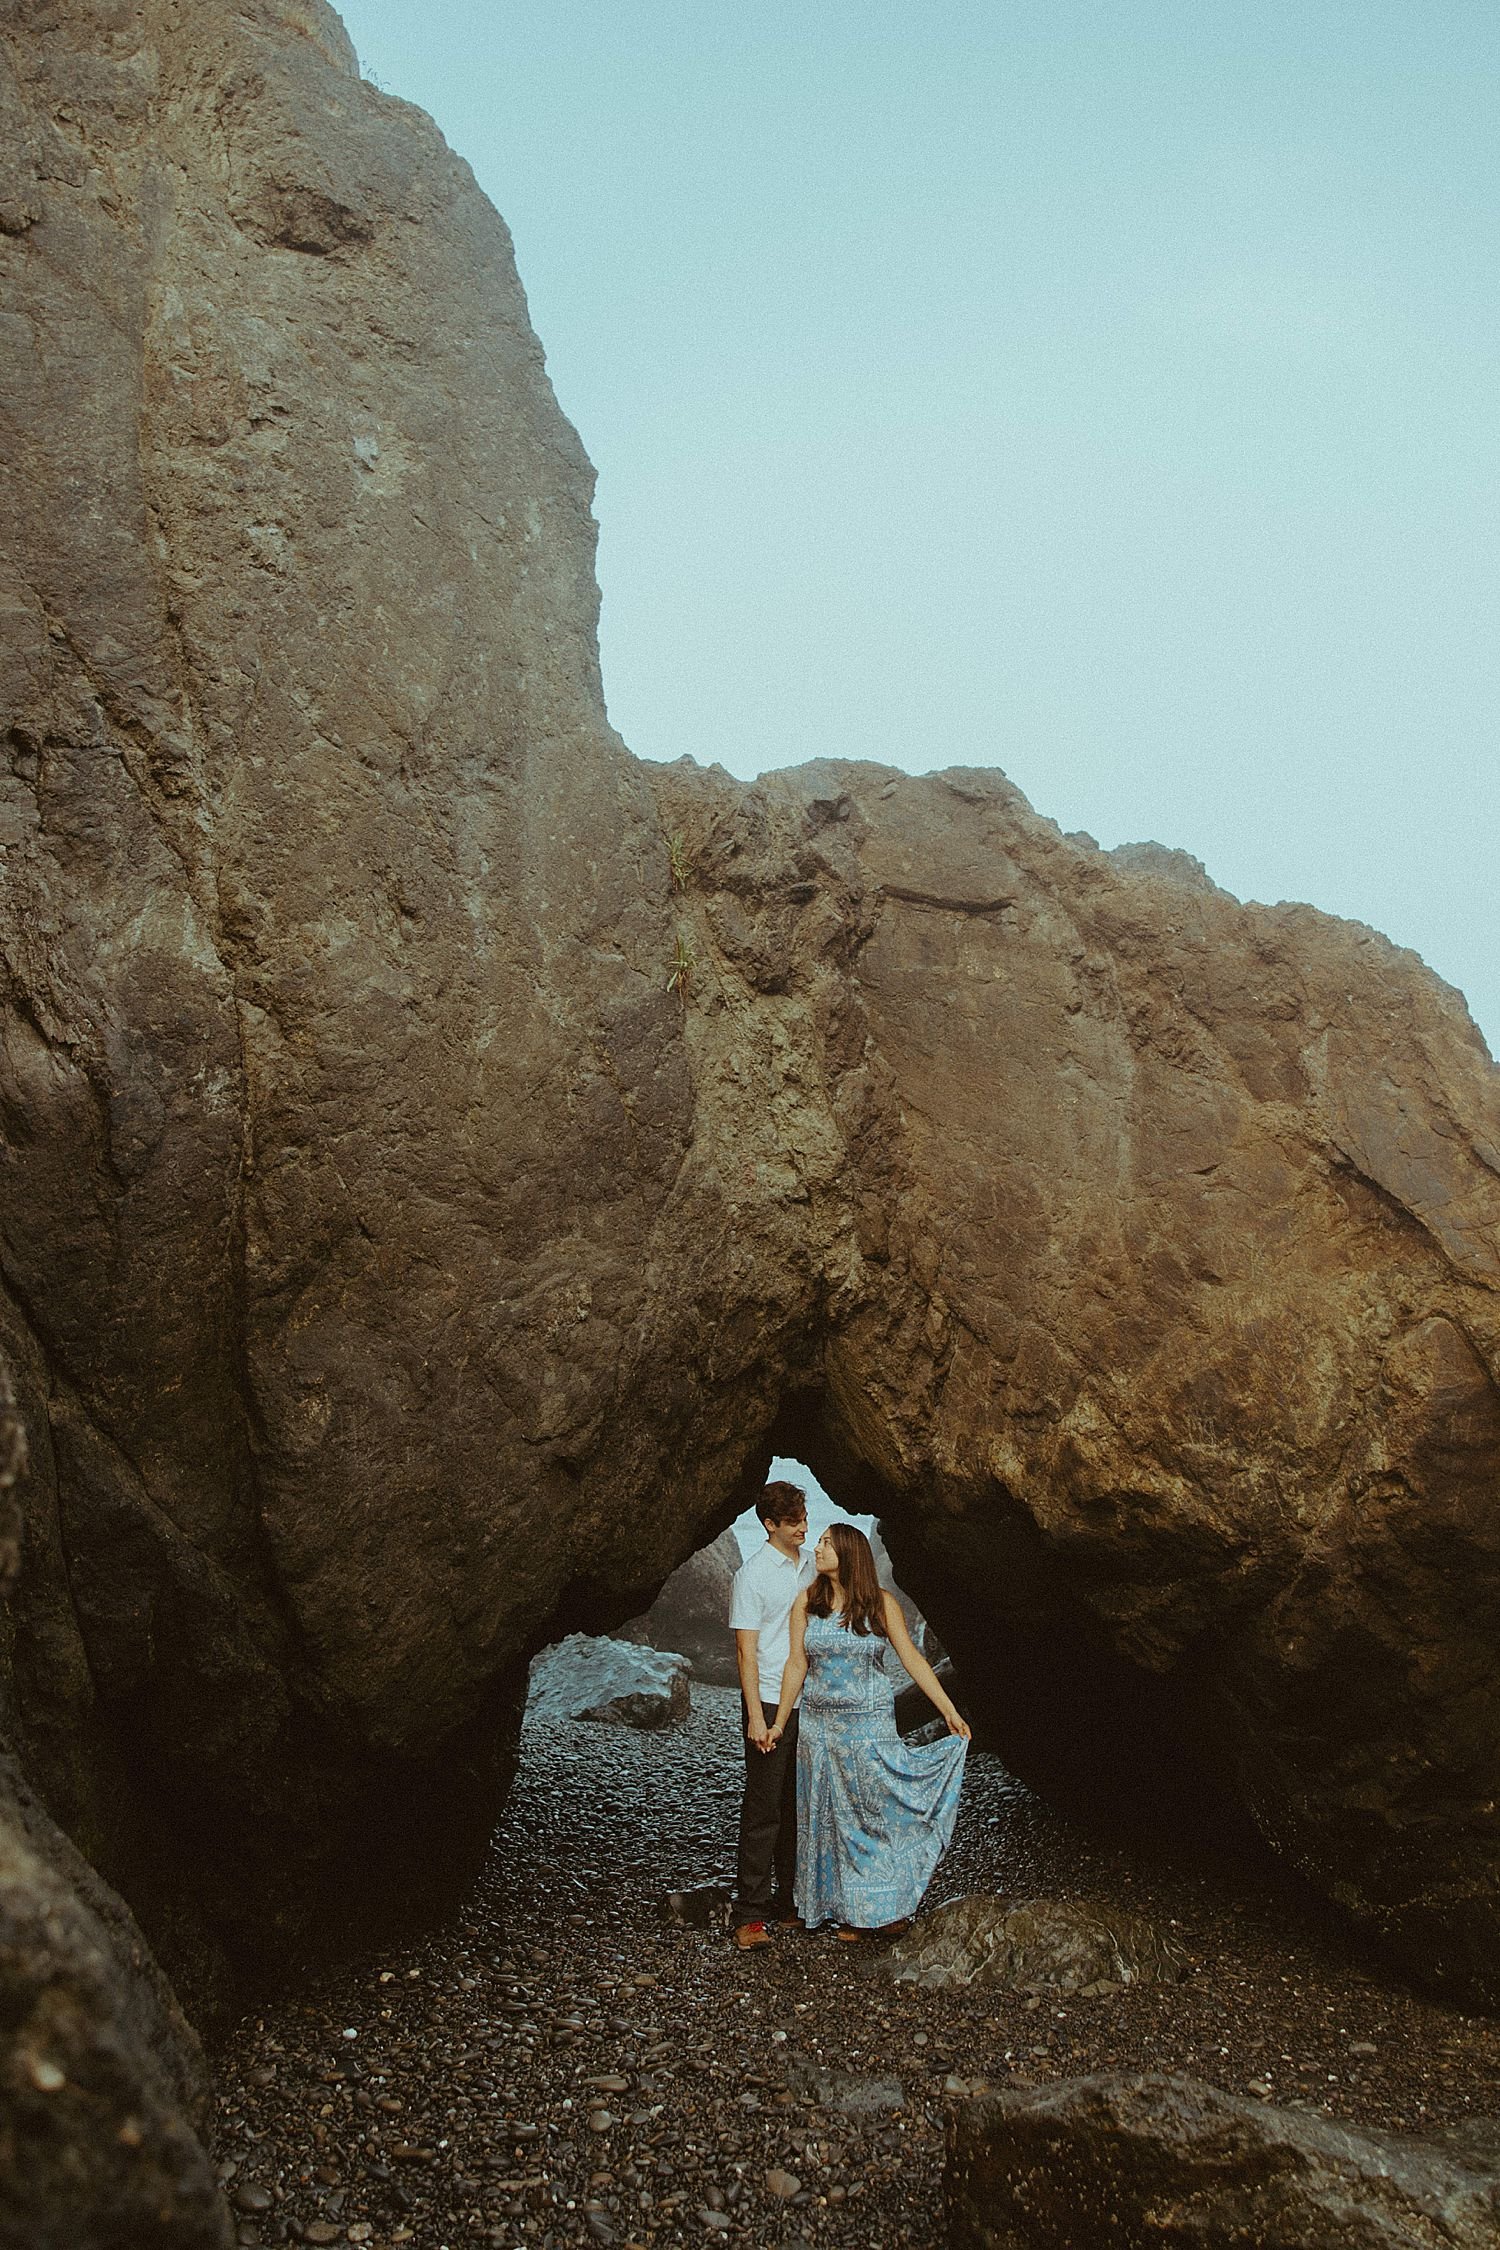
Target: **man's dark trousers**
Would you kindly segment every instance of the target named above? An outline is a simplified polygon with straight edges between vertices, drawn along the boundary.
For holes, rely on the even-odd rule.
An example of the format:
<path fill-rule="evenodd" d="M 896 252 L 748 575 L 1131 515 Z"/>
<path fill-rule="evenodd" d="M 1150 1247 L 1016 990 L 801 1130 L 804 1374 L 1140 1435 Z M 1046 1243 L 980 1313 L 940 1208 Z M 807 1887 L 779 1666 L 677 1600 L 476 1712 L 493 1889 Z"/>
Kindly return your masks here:
<path fill-rule="evenodd" d="M 746 1776 L 739 1835 L 737 1896 L 737 1917 L 740 1923 L 794 1915 L 793 1889 L 796 1859 L 796 1767 L 798 1713 L 793 1710 L 778 1746 L 768 1753 L 745 1739 Z M 776 1705 L 761 1704 L 767 1728 L 775 1722 Z M 742 1697 L 742 1725 L 748 1727 L 748 1712 Z"/>

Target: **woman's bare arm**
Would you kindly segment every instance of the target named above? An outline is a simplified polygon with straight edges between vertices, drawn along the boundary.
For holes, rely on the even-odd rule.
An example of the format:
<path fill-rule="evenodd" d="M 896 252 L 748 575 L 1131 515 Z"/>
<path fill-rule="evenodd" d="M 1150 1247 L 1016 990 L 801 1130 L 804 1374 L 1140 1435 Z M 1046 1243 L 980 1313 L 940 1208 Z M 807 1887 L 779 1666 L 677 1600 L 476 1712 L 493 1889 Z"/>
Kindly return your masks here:
<path fill-rule="evenodd" d="M 807 1593 L 805 1588 L 796 1598 L 789 1620 L 790 1647 L 788 1659 L 783 1672 L 778 1710 L 770 1732 L 771 1746 L 779 1740 L 805 1680 L 807 1669 L 805 1642 L 807 1610 Z"/>
<path fill-rule="evenodd" d="M 931 1665 L 917 1650 L 912 1640 L 899 1604 L 890 1592 L 882 1595 L 887 1636 L 901 1662 L 913 1680 L 929 1698 L 945 1721 L 951 1733 L 967 1741 L 972 1739 L 971 1729 L 941 1685 Z"/>

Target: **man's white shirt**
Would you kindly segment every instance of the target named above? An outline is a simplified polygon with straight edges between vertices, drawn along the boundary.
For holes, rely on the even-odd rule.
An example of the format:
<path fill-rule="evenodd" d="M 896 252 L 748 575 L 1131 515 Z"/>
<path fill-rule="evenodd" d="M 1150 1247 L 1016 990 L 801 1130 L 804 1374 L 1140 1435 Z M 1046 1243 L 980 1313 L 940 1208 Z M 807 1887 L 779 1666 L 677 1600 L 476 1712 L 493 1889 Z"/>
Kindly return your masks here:
<path fill-rule="evenodd" d="M 798 1592 L 816 1576 L 814 1561 L 787 1557 L 769 1540 L 745 1561 L 735 1575 L 732 1586 L 729 1621 L 732 1630 L 754 1630 L 758 1633 L 757 1654 L 761 1702 L 774 1706 L 779 1703 L 782 1677 L 790 1652 L 790 1614 Z"/>

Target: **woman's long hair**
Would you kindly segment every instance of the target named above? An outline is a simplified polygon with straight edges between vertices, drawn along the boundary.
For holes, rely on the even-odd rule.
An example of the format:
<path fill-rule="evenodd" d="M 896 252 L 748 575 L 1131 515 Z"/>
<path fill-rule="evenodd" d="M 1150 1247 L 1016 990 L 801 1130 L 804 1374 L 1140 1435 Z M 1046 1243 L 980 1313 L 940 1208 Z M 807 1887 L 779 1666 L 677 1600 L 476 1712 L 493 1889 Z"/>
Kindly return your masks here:
<path fill-rule="evenodd" d="M 869 1540 L 855 1526 L 836 1521 L 827 1527 L 826 1535 L 834 1547 L 838 1560 L 838 1575 L 844 1598 L 842 1621 L 846 1629 L 861 1634 L 876 1634 L 886 1638 L 883 1597 Z M 808 1591 L 808 1615 L 826 1617 L 832 1613 L 833 1581 L 826 1573 L 818 1573 Z"/>

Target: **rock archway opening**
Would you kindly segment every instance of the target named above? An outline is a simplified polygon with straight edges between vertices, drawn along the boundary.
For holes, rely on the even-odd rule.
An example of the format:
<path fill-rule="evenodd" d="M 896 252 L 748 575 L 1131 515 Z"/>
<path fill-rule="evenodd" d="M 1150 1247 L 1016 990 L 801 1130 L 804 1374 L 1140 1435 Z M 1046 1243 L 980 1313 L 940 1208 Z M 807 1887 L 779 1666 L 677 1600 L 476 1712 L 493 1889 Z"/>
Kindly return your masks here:
<path fill-rule="evenodd" d="M 1190 1865 L 1257 1864 L 1279 1882 L 1285 1875 L 1215 1775 L 1212 1753 L 1190 1720 L 1201 1703 L 1201 1682 L 1123 1661 L 1024 1507 L 997 1481 L 984 1497 L 874 1469 L 824 1392 L 795 1393 L 778 1414 L 767 1449 L 727 1499 L 749 1502 L 670 1573 L 632 1616 L 612 1621 L 597 1603 L 569 1602 L 557 1615 L 561 1631 L 533 1659 L 516 1788 L 521 1819 L 549 1824 L 562 1817 L 538 1812 L 538 1760 L 555 1772 L 566 1795 L 572 1772 L 594 1774 L 619 1835 L 644 1844 L 632 1877 L 669 1895 L 727 1890 L 733 1880 L 737 1792 L 723 1774 L 673 1807 L 650 1743 L 686 1726 L 716 1729 L 737 1756 L 741 1712 L 728 1598 L 735 1569 L 765 1539 L 750 1497 L 768 1477 L 794 1480 L 808 1493 L 810 1543 L 829 1520 L 853 1521 L 871 1537 L 881 1577 L 901 1599 L 914 1638 L 974 1726 L 977 1747 L 1002 1776 L 1008 1835 L 994 1877 L 1029 1889 L 1046 1876 L 1027 1859 L 1052 1860 L 1056 1821 Z M 583 1825 L 558 1863 L 561 1889 L 596 1882 L 600 1830 Z M 934 1724 L 937 1715 L 919 1688 L 909 1684 L 898 1697 L 898 1723 L 907 1735 Z M 631 1834 L 632 1806 L 652 1817 Z"/>
<path fill-rule="evenodd" d="M 1203 1724 L 1206 1670 L 1215 1662 L 1211 1642 L 1194 1656 L 1158 1667 L 1122 1657 L 1104 1605 L 1131 1576 L 1129 1526 L 1121 1523 L 1117 1559 L 1099 1570 L 1100 1604 L 1094 1608 L 1074 1557 L 999 1478 L 918 1476 L 876 1469 L 828 1392 L 795 1396 L 777 1423 L 777 1444 L 810 1473 L 837 1512 L 878 1527 L 891 1573 L 931 1642 L 952 1667 L 952 1687 L 985 1748 L 1050 1807 L 1101 1835 L 1149 1845 L 1197 1862 L 1252 1861 L 1279 1879 L 1284 1872 L 1227 1783 L 1220 1753 Z M 1149 1583 L 1133 1590 L 1145 1610 L 1156 1591 Z"/>

